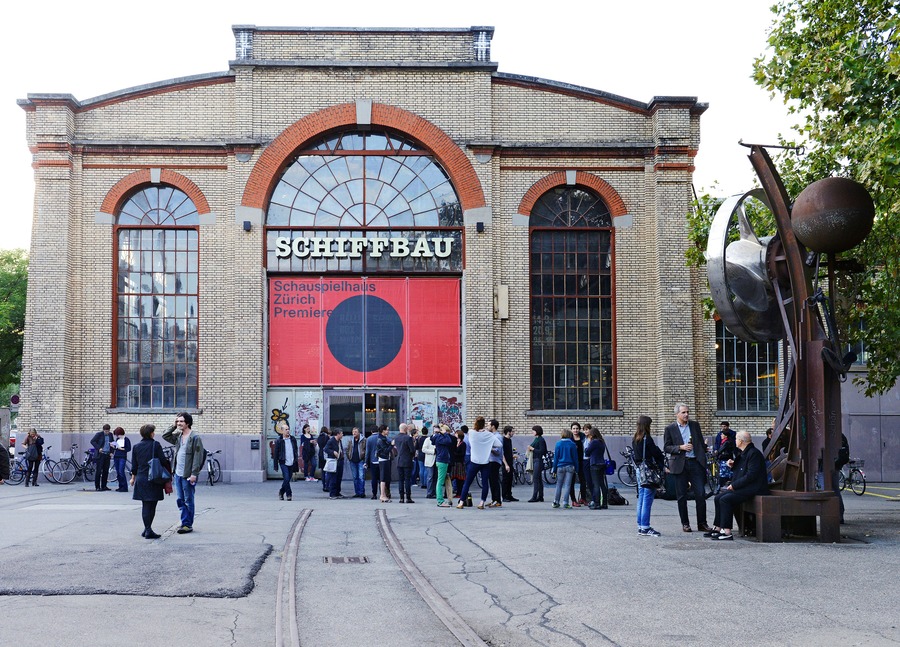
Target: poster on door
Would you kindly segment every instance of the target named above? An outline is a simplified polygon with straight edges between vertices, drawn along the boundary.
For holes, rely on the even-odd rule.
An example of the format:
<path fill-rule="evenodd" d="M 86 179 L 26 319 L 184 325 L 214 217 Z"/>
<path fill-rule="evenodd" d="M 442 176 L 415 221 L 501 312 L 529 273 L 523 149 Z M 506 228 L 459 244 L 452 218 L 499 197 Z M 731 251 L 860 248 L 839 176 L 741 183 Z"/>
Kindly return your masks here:
<path fill-rule="evenodd" d="M 400 386 L 458 386 L 461 382 L 460 306 L 460 281 L 454 278 L 339 279 L 317 278 L 273 278 L 269 280 L 269 385 Z"/>

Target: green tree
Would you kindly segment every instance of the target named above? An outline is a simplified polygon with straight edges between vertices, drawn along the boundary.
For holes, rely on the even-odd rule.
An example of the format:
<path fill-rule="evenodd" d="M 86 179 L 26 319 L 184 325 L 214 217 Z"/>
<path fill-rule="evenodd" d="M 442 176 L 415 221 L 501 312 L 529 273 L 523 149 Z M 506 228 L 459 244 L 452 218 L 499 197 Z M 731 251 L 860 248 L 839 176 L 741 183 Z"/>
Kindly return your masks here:
<path fill-rule="evenodd" d="M 839 325 L 851 342 L 863 341 L 868 352 L 868 372 L 865 379 L 867 396 L 890 390 L 900 375 L 900 291 L 896 288 L 900 274 L 900 47 L 900 14 L 895 1 L 869 0 L 782 0 L 772 7 L 775 18 L 769 34 L 767 51 L 753 63 L 755 83 L 781 97 L 800 122 L 792 135 L 784 136 L 783 143 L 804 146 L 804 154 L 784 153 L 775 159 L 789 195 L 795 198 L 810 182 L 830 176 L 846 176 L 864 184 L 874 199 L 877 214 L 873 231 L 860 246 L 840 256 L 842 261 L 855 261 L 864 271 L 842 271 L 838 277 Z M 703 231 L 692 224 L 692 237 L 699 243 Z M 843 262 L 840 267 L 854 267 L 854 263 Z"/>
<path fill-rule="evenodd" d="M 24 334 L 28 260 L 25 250 L 0 250 L 0 387 L 18 383 L 21 364 Z M 6 406 L 9 402 L 3 402 L 1 406 Z"/>

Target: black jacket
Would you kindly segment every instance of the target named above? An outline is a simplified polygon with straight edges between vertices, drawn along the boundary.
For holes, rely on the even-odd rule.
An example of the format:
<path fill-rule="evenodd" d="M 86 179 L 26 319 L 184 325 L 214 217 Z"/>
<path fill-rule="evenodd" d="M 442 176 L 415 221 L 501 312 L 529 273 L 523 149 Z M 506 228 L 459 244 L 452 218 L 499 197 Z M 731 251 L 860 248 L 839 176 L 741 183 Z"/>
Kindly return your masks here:
<path fill-rule="evenodd" d="M 768 479 L 764 456 L 751 442 L 740 454 L 733 464 L 733 476 L 731 482 L 731 486 L 734 492 L 743 497 L 768 494 Z"/>
<path fill-rule="evenodd" d="M 148 480 L 149 460 L 154 457 L 158 458 L 171 473 L 171 466 L 165 456 L 160 443 L 152 439 L 143 439 L 133 447 L 131 460 L 132 464 L 131 473 L 136 476 L 133 492 L 133 499 L 143 501 L 161 501 L 164 497 L 164 486 L 153 483 Z"/>
<path fill-rule="evenodd" d="M 397 468 L 403 468 L 412 467 L 415 453 L 415 447 L 413 439 L 407 434 L 400 433 L 395 437 L 394 442 L 397 452 Z"/>
<path fill-rule="evenodd" d="M 276 467 L 286 463 L 285 441 L 284 437 L 280 437 L 275 440 L 273 458 Z M 296 439 L 292 436 L 289 439 L 292 447 L 294 460 L 290 467 L 292 472 L 296 472 L 299 470 L 298 453 L 298 448 Z"/>
<path fill-rule="evenodd" d="M 644 456 L 644 439 L 637 441 L 633 441 L 634 459 L 635 464 L 641 464 L 646 459 L 657 467 L 663 469 L 665 465 L 664 457 L 662 452 L 655 443 L 651 435 L 645 436 L 646 442 L 647 457 Z"/>

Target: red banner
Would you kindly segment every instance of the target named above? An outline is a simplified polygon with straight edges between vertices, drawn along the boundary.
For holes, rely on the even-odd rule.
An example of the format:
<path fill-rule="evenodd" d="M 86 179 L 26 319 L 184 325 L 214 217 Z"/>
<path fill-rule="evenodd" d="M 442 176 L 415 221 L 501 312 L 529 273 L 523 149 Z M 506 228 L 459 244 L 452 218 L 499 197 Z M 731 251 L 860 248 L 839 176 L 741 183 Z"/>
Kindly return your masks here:
<path fill-rule="evenodd" d="M 458 386 L 461 382 L 460 308 L 459 279 L 433 278 L 362 279 L 272 278 L 269 282 L 269 384 L 273 386 Z"/>

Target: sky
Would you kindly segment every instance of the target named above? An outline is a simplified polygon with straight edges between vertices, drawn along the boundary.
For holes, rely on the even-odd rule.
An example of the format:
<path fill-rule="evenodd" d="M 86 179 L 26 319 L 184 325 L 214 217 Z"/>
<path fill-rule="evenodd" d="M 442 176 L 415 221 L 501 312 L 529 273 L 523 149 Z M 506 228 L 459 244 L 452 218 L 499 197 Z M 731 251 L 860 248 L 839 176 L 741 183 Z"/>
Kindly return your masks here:
<path fill-rule="evenodd" d="M 604 0 L 568 0 L 554 13 L 513 3 L 461 0 L 446 2 L 346 0 L 330 2 L 167 0 L 134 4 L 103 0 L 51 1 L 17 3 L 15 20 L 4 20 L 7 64 L 0 86 L 0 131 L 7 150 L 0 163 L 7 206 L 0 216 L 0 249 L 29 248 L 34 190 L 31 156 L 25 141 L 25 113 L 15 102 L 32 93 L 72 94 L 78 101 L 155 81 L 226 70 L 235 53 L 232 25 L 345 27 L 495 27 L 491 55 L 500 72 L 537 77 L 592 88 L 647 103 L 655 96 L 694 96 L 710 106 L 701 118 L 701 143 L 694 176 L 695 189 L 724 196 L 752 189 L 755 176 L 740 141 L 771 144 L 795 122 L 779 98 L 772 98 L 751 80 L 753 59 L 765 53 L 773 0 L 749 0 L 729 4 L 716 0 L 645 0 L 637 4 Z"/>

